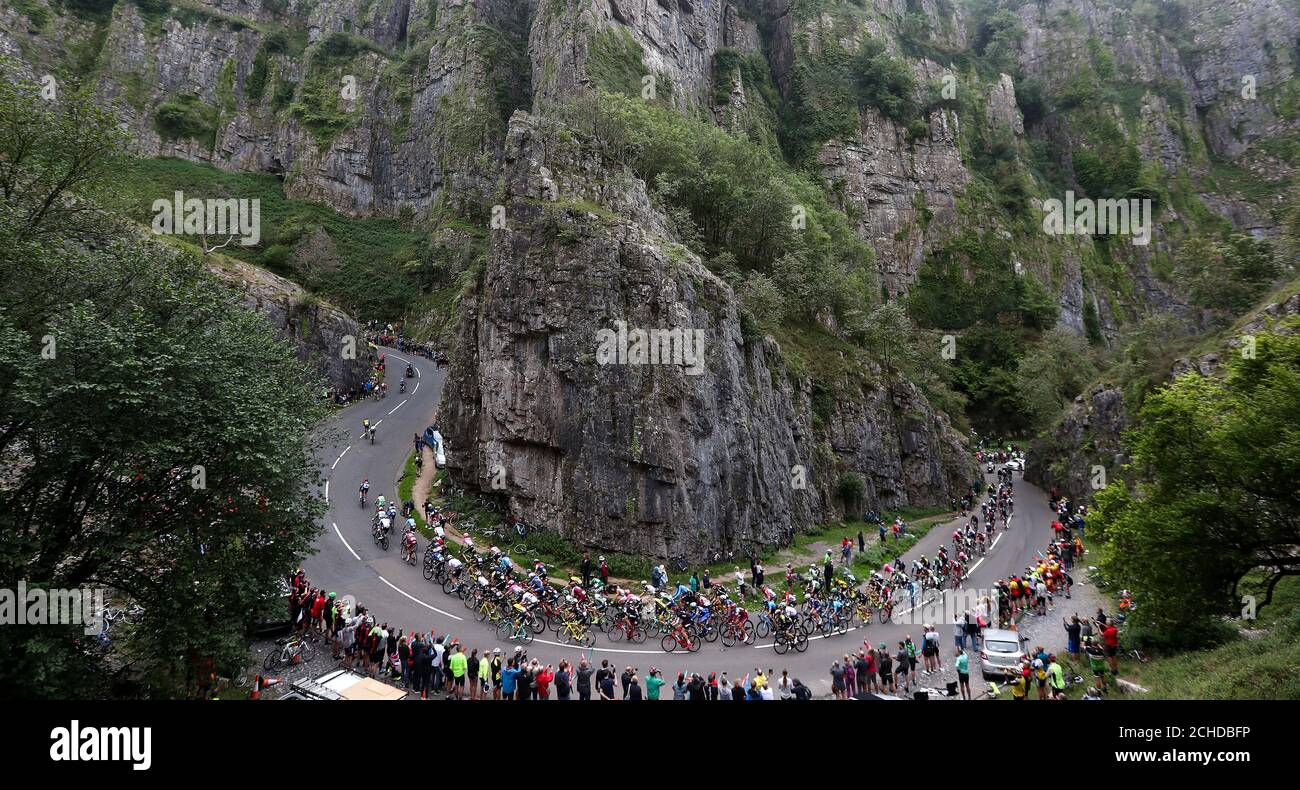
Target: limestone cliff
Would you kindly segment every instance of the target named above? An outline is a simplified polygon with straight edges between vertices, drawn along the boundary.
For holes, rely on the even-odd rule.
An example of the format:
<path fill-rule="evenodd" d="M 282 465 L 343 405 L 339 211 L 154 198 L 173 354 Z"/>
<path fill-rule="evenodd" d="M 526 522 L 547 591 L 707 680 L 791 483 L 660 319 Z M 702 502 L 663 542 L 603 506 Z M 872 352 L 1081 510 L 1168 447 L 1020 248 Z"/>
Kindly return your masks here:
<path fill-rule="evenodd" d="M 518 112 L 511 122 L 504 153 L 505 227 L 495 231 L 481 285 L 464 310 L 458 355 L 445 391 L 442 422 L 453 472 L 483 489 L 507 497 L 514 512 L 587 545 L 658 557 L 700 554 L 738 539 L 776 545 L 794 530 L 840 516 L 834 485 L 842 471 L 856 472 L 867 482 L 867 503 L 876 508 L 945 503 L 971 479 L 972 469 L 963 442 L 911 385 L 860 386 L 829 411 L 824 432 L 815 427 L 811 382 L 791 373 L 775 340 L 743 338 L 736 295 L 674 238 L 640 182 L 550 123 Z M 601 364 L 598 334 L 619 325 L 700 332 L 704 355 L 697 371 L 675 364 Z"/>

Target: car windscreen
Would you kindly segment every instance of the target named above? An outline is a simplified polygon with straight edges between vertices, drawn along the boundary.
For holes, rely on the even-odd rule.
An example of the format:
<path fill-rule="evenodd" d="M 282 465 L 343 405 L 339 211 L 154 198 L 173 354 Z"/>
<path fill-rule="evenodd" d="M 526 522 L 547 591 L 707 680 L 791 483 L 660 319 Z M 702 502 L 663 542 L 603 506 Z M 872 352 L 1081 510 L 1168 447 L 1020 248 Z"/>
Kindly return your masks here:
<path fill-rule="evenodd" d="M 988 652 L 1012 654 L 1018 652 L 1019 648 L 1014 642 L 994 641 L 988 641 L 986 644 L 986 651 Z"/>

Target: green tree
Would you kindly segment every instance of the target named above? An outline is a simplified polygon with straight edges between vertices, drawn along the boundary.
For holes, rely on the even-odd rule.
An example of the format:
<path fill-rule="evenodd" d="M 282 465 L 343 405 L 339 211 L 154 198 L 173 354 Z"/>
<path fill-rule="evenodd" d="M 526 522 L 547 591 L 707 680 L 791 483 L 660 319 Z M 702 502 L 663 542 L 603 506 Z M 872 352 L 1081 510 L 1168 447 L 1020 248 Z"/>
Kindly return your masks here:
<path fill-rule="evenodd" d="M 1086 340 L 1069 332 L 1057 329 L 1049 332 L 1020 359 L 1015 375 L 1017 395 L 1034 430 L 1041 430 L 1047 427 L 1060 415 L 1062 410 L 1098 373 Z"/>
<path fill-rule="evenodd" d="M 60 192 L 48 211 L 0 213 L 0 453 L 6 470 L 0 485 L 0 585 L 12 589 L 22 579 L 31 588 L 109 587 L 140 603 L 147 612 L 142 624 L 114 630 L 111 648 L 103 648 L 77 626 L 0 628 L 0 648 L 7 657 L 0 675 L 0 694 L 7 696 L 180 695 L 202 666 L 228 675 L 247 662 L 247 628 L 258 602 L 278 591 L 277 582 L 310 549 L 322 505 L 315 493 L 316 465 L 306 439 L 322 412 L 314 399 L 312 377 L 263 318 L 244 310 L 192 252 L 179 252 L 101 214 L 94 244 L 74 232 L 87 200 Z M 31 152 L 10 173 L 16 183 L 46 183 L 38 173 L 61 154 L 41 149 L 62 143 L 87 153 L 112 149 L 100 126 L 90 124 L 32 135 Z M 22 88 L 0 92 L 0 118 L 43 112 L 34 93 Z M 80 158 L 69 183 L 89 186 L 102 163 Z M 58 112 L 81 118 L 85 109 L 67 106 Z"/>
<path fill-rule="evenodd" d="M 1223 377 L 1184 376 L 1148 396 L 1137 427 L 1126 437 L 1142 482 L 1134 492 L 1115 482 L 1099 494 L 1097 515 L 1090 523 L 1090 532 L 1105 543 L 1103 567 L 1111 578 L 1136 591 L 1142 603 L 1135 614 L 1137 623 L 1165 634 L 1195 633 L 1207 619 L 1239 611 L 1238 589 L 1246 574 L 1262 575 L 1265 597 L 1259 606 L 1269 605 L 1276 585 L 1284 577 L 1300 575 L 1300 402 L 1300 335 L 1262 334 L 1257 336 L 1254 359 L 1233 355 Z M 1290 328 L 1300 327 L 1300 321 L 1292 318 Z"/>
<path fill-rule="evenodd" d="M 85 90 L 69 85 L 59 102 L 42 99 L 39 85 L 18 78 L 15 62 L 0 57 L 0 213 L 6 215 L 10 243 L 72 231 L 86 233 L 97 223 L 93 205 L 85 200 L 68 203 L 63 199 L 73 192 L 84 192 L 101 177 L 125 139 L 111 114 L 92 105 Z"/>
<path fill-rule="evenodd" d="M 1188 293 L 1192 304 L 1219 314 L 1225 321 L 1249 309 L 1271 286 L 1281 271 L 1269 244 L 1243 234 L 1232 234 L 1222 241 L 1201 236 L 1190 238 L 1180 247 L 1175 264 L 1175 279 Z"/>

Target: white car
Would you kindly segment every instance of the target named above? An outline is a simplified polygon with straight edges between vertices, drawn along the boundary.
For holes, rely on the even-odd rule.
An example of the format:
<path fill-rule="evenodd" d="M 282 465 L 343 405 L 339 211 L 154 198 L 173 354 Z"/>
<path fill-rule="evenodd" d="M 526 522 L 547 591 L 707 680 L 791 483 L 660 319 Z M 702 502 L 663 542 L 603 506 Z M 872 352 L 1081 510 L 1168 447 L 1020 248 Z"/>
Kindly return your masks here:
<path fill-rule="evenodd" d="M 1007 462 L 1003 467 L 1011 470 L 1011 471 L 1024 473 L 1024 460 L 1017 458 Z"/>
<path fill-rule="evenodd" d="M 985 629 L 982 634 L 983 644 L 979 654 L 980 658 L 982 675 L 985 680 L 1011 677 L 1019 671 L 1021 660 L 1025 655 L 1018 632 L 999 629 Z"/>

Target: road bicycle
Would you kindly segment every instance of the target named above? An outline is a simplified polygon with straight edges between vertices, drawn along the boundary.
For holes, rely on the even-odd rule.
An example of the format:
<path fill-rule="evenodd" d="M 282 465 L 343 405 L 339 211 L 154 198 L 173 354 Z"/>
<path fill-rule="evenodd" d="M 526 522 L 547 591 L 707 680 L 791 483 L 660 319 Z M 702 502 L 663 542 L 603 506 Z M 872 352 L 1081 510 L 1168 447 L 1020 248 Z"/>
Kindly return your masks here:
<path fill-rule="evenodd" d="M 389 547 L 389 540 L 388 533 L 380 524 L 376 523 L 372 525 L 372 538 L 375 544 L 380 546 L 386 552 Z"/>
<path fill-rule="evenodd" d="M 638 621 L 625 614 L 615 618 L 608 631 L 608 636 L 612 642 L 619 642 L 626 638 L 629 643 L 640 644 L 646 642 L 647 634 Z"/>
<path fill-rule="evenodd" d="M 518 640 L 525 645 L 531 644 L 534 639 L 533 628 L 525 611 L 521 605 L 516 604 L 514 608 L 518 611 L 512 616 L 505 618 L 498 624 L 497 633 L 498 638 L 504 641 Z"/>
<path fill-rule="evenodd" d="M 672 653 L 679 649 L 683 649 L 690 653 L 694 653 L 699 651 L 703 641 L 694 628 L 688 628 L 678 625 L 669 633 L 664 635 L 661 640 L 661 647 L 665 652 Z"/>
<path fill-rule="evenodd" d="M 796 652 L 803 653 L 808 649 L 809 637 L 800 627 L 792 626 L 775 631 L 773 645 L 776 653 L 783 655 L 793 648 Z"/>
<path fill-rule="evenodd" d="M 143 618 L 145 611 L 143 607 L 136 603 L 132 603 L 128 606 L 119 608 L 105 607 L 103 611 L 104 630 L 109 630 L 116 622 L 125 621 L 134 624 L 139 623 Z"/>
<path fill-rule="evenodd" d="M 418 551 L 418 542 L 413 540 L 409 544 L 403 539 L 402 546 L 402 557 L 404 562 L 412 565 L 416 564 Z"/>
<path fill-rule="evenodd" d="M 724 623 L 721 630 L 721 640 L 726 647 L 734 647 L 737 643 L 752 644 L 756 641 L 756 629 L 751 621 L 732 619 Z"/>
<path fill-rule="evenodd" d="M 682 573 L 686 572 L 689 567 L 689 563 L 685 555 L 677 555 L 669 559 L 669 563 L 677 572 Z"/>
<path fill-rule="evenodd" d="M 310 662 L 314 656 L 314 647 L 300 635 L 298 635 L 277 641 L 275 649 L 269 652 L 263 664 L 264 670 L 271 670 L 279 666 L 296 665 L 305 662 Z"/>
<path fill-rule="evenodd" d="M 586 624 L 572 619 L 564 619 L 558 623 L 557 632 L 559 641 L 564 644 L 572 643 L 588 648 L 594 647 L 596 640 L 593 630 Z"/>

